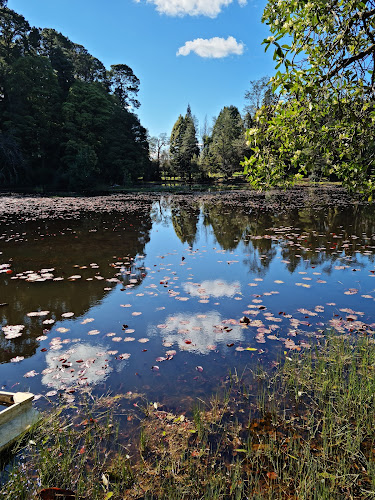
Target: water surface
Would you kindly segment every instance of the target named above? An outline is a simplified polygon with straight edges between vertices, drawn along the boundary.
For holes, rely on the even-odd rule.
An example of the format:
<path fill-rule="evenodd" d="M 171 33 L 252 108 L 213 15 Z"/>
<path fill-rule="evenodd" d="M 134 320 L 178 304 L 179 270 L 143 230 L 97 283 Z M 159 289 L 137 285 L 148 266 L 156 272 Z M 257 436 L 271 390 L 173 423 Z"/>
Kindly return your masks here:
<path fill-rule="evenodd" d="M 324 337 L 327 328 L 333 328 L 340 334 L 372 333 L 375 326 L 374 302 L 375 294 L 375 215 L 373 206 L 352 203 L 341 193 L 309 191 L 297 204 L 298 196 L 274 194 L 252 199 L 251 203 L 234 193 L 223 195 L 105 197 L 96 199 L 0 198 L 0 325 L 0 386 L 6 390 L 30 390 L 39 396 L 54 400 L 60 397 L 72 401 L 80 391 L 92 390 L 95 394 L 142 393 L 150 400 L 182 408 L 197 397 L 210 395 L 230 371 L 254 368 L 259 362 L 271 369 L 291 352 L 310 348 Z M 248 326 L 239 322 L 243 315 L 250 319 Z"/>

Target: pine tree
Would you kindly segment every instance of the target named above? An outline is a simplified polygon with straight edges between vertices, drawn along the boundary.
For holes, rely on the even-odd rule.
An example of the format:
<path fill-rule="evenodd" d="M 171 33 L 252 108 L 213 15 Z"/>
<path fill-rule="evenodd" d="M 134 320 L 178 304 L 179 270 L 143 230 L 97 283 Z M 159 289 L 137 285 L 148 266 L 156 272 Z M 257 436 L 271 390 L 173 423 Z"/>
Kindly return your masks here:
<path fill-rule="evenodd" d="M 246 147 L 245 140 L 245 132 L 243 123 L 238 109 L 234 106 L 229 106 L 222 109 L 214 125 L 210 147 L 210 152 L 216 169 L 222 173 L 228 178 L 238 169 Z"/>
<path fill-rule="evenodd" d="M 184 117 L 180 115 L 173 127 L 170 140 L 170 153 L 172 165 L 177 169 L 181 177 L 187 176 L 190 182 L 192 175 L 197 162 L 193 159 L 199 155 L 199 150 L 195 125 L 190 106 L 188 104 L 186 116 Z"/>
<path fill-rule="evenodd" d="M 172 129 L 170 140 L 170 155 L 172 167 L 181 175 L 183 175 L 183 138 L 185 131 L 185 121 L 182 115 L 179 116 Z"/>

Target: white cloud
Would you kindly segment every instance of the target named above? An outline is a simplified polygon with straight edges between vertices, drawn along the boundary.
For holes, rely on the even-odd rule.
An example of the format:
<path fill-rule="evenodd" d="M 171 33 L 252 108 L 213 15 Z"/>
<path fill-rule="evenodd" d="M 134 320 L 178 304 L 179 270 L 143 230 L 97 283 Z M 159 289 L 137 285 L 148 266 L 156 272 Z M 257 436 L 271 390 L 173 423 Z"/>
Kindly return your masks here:
<path fill-rule="evenodd" d="M 183 313 L 175 314 L 166 318 L 165 323 L 165 328 L 160 330 L 162 336 L 164 341 L 174 344 L 174 348 L 177 347 L 181 350 L 201 354 L 207 354 L 219 346 L 226 348 L 226 344 L 236 342 L 245 341 L 244 328 L 240 325 L 230 325 L 229 331 L 223 329 L 222 316 L 214 310 L 202 315 L 198 315 L 191 313 Z M 187 344 L 184 342 L 187 338 L 191 343 Z"/>
<path fill-rule="evenodd" d="M 200 297 L 203 295 L 207 297 L 212 297 L 216 298 L 223 297 L 232 297 L 237 294 L 241 293 L 241 284 L 237 281 L 230 283 L 223 280 L 216 279 L 218 280 L 207 280 L 197 284 L 191 282 L 187 282 L 183 284 L 183 289 L 193 297 Z"/>
<path fill-rule="evenodd" d="M 43 370 L 42 375 L 42 382 L 43 384 L 56 389 L 78 384 L 83 381 L 84 385 L 90 384 L 94 385 L 104 380 L 113 369 L 105 362 L 106 368 L 102 370 L 101 363 L 95 363 L 98 357 L 98 350 L 106 354 L 106 350 L 100 345 L 94 346 L 87 343 L 75 344 L 65 351 L 64 349 L 47 352 L 46 359 L 47 369 Z M 71 366 L 66 368 L 63 366 L 67 360 Z M 77 363 L 77 360 L 82 360 L 82 363 Z"/>
<path fill-rule="evenodd" d="M 148 3 L 152 3 L 155 5 L 158 12 L 171 16 L 183 16 L 188 15 L 193 16 L 202 15 L 214 18 L 221 12 L 222 8 L 231 4 L 234 0 L 147 0 Z M 242 6 L 246 5 L 247 0 L 238 0 L 239 5 Z M 139 4 L 140 0 L 134 0 Z"/>
<path fill-rule="evenodd" d="M 195 52 L 198 56 L 206 58 L 222 58 L 232 54 L 242 55 L 245 47 L 243 43 L 239 43 L 234 37 L 230 36 L 227 39 L 216 37 L 209 39 L 205 39 L 199 38 L 192 41 L 187 41 L 184 46 L 180 47 L 177 52 L 177 56 L 186 56 L 190 54 L 190 52 Z"/>

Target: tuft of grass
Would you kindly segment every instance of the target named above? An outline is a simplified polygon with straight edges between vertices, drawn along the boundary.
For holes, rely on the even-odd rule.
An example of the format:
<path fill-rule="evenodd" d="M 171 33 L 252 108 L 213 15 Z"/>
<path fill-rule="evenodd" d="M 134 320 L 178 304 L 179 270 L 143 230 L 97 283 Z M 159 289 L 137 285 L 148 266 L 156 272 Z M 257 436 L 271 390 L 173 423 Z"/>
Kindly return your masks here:
<path fill-rule="evenodd" d="M 287 357 L 286 361 L 272 376 L 260 369 L 253 373 L 251 387 L 236 376 L 229 377 L 225 395 L 193 408 L 191 419 L 168 412 L 151 409 L 143 424 L 143 434 L 147 445 L 142 451 L 142 462 L 133 465 L 135 485 L 126 492 L 126 498 L 137 498 L 138 491 L 143 491 L 143 498 L 174 499 L 243 499 L 362 499 L 375 497 L 375 348 L 374 339 L 364 336 L 353 337 L 328 335 L 325 345 Z"/>
<path fill-rule="evenodd" d="M 236 374 L 229 376 L 221 395 L 195 405 L 189 414 L 177 414 L 155 404 L 146 405 L 138 439 L 138 453 L 131 458 L 120 445 L 112 413 L 87 410 L 93 419 L 83 425 L 61 412 L 49 417 L 34 432 L 28 444 L 21 451 L 23 458 L 12 470 L 0 493 L 5 498 L 30 499 L 43 487 L 55 486 L 74 490 L 81 499 L 225 499 L 362 499 L 375 498 L 375 340 L 367 336 L 339 336 L 330 334 L 323 346 L 288 356 L 283 364 L 272 374 L 259 370 L 251 374 L 251 381 Z"/>
<path fill-rule="evenodd" d="M 6 467 L 2 474 L 3 482 L 0 491 L 1 498 L 23 500 L 39 498 L 40 491 L 46 488 L 58 488 L 75 491 L 77 499 L 89 499 L 122 498 L 121 490 L 132 485 L 132 476 L 129 459 L 126 450 L 118 444 L 118 426 L 113 414 L 119 398 L 106 396 L 95 400 L 84 399 L 76 406 L 62 405 L 49 412 L 45 412 L 42 417 L 12 450 L 14 461 Z"/>

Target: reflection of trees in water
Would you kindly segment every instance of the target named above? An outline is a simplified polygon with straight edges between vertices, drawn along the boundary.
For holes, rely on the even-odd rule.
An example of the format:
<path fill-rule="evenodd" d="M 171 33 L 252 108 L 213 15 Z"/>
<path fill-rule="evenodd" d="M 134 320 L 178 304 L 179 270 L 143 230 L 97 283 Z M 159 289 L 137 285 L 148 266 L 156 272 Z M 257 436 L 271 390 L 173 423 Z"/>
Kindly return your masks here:
<path fill-rule="evenodd" d="M 166 227 L 173 226 L 175 233 L 182 243 L 187 243 L 190 247 L 194 244 L 196 237 L 197 229 L 200 213 L 200 203 L 192 201 L 192 200 L 180 201 L 175 200 L 172 196 L 161 196 L 158 202 L 154 203 L 152 207 L 151 216 L 153 222 L 160 224 Z"/>
<path fill-rule="evenodd" d="M 200 213 L 199 203 L 193 203 L 185 204 L 172 202 L 171 207 L 171 211 L 172 223 L 176 234 L 182 243 L 188 243 L 190 247 L 194 245 Z"/>
<path fill-rule="evenodd" d="M 223 250 L 234 251 L 242 241 L 247 247 L 247 257 L 244 261 L 252 272 L 263 273 L 277 253 L 277 245 L 281 246 L 281 254 L 289 271 L 293 273 L 303 258 L 309 261 L 310 265 L 320 265 L 327 263 L 328 272 L 332 264 L 337 262 L 337 258 L 342 255 L 353 265 L 359 265 L 357 256 L 371 246 L 374 241 L 375 229 L 374 209 L 370 206 L 352 206 L 347 208 L 331 207 L 323 207 L 319 210 L 308 208 L 278 213 L 269 211 L 255 210 L 246 213 L 240 206 L 234 208 L 218 201 L 202 203 L 204 227 L 211 227 L 216 240 Z M 184 204 L 183 215 L 178 215 L 185 222 L 174 225 L 177 234 L 183 242 L 188 241 L 186 234 L 194 241 L 192 230 L 196 230 L 197 225 L 198 211 L 192 212 Z M 367 255 L 371 262 L 375 255 Z M 190 228 L 185 232 L 182 228 Z"/>
<path fill-rule="evenodd" d="M 94 306 L 99 304 L 116 284 L 105 280 L 117 277 L 125 287 L 138 287 L 146 275 L 142 256 L 152 226 L 149 207 L 141 212 L 105 214 L 85 214 L 80 219 L 32 221 L 26 223 L 17 220 L 12 226 L 12 232 L 7 231 L 9 227 L 1 227 L 0 233 L 19 235 L 26 232 L 23 241 L 17 241 L 17 236 L 2 246 L 3 251 L 2 262 L 12 259 L 13 275 L 0 275 L 0 302 L 6 302 L 10 304 L 0 308 L 0 320 L 2 324 L 22 324 L 26 325 L 22 336 L 8 341 L 0 333 L 0 362 L 5 362 L 17 355 L 28 357 L 34 354 L 40 343 L 35 340 L 49 325 L 43 325 L 42 321 L 47 318 L 61 320 L 61 313 L 72 311 L 76 317 L 83 316 Z M 56 268 L 53 272 L 55 277 L 63 277 L 64 281 L 27 282 L 21 279 L 11 279 L 11 277 L 29 270 L 38 271 L 44 268 Z M 52 313 L 45 317 L 26 317 L 27 312 L 47 310 Z M 73 282 L 67 278 L 78 274 L 82 277 Z"/>
<path fill-rule="evenodd" d="M 299 255 L 304 259 L 308 260 L 311 265 L 318 265 L 327 264 L 325 272 L 329 273 L 332 265 L 337 263 L 337 257 L 342 256 L 353 265 L 360 265 L 356 256 L 366 251 L 366 246 L 372 246 L 372 238 L 375 233 L 375 226 L 374 211 L 372 207 L 351 207 L 346 209 L 330 208 L 315 211 L 308 209 L 296 211 L 295 213 L 285 214 L 278 220 L 278 224 L 291 227 L 290 231 L 285 232 L 281 245 L 283 258 L 290 262 L 286 265 L 291 273 L 295 270 L 300 261 Z M 370 261 L 374 260 L 374 254 L 366 256 Z"/>
<path fill-rule="evenodd" d="M 206 227 L 211 226 L 217 243 L 225 250 L 235 250 L 241 241 L 246 245 L 244 264 L 247 265 L 252 273 L 263 274 L 276 253 L 276 249 L 271 240 L 263 237 L 267 228 L 271 223 L 270 215 L 258 212 L 244 213 L 240 208 L 226 207 L 223 203 L 211 204 L 204 204 L 204 224 Z M 251 239 L 258 237 L 261 239 Z"/>
<path fill-rule="evenodd" d="M 165 227 L 169 227 L 171 223 L 171 212 L 172 196 L 166 196 L 162 195 L 157 202 L 154 202 L 151 209 L 151 219 L 153 223 L 160 224 Z"/>
<path fill-rule="evenodd" d="M 237 210 L 227 206 L 221 202 L 209 203 L 204 204 L 203 211 L 204 218 L 203 223 L 206 227 L 211 226 L 217 242 L 224 250 L 234 250 L 242 239 L 247 235 L 248 217 L 242 212 L 240 208 Z"/>

